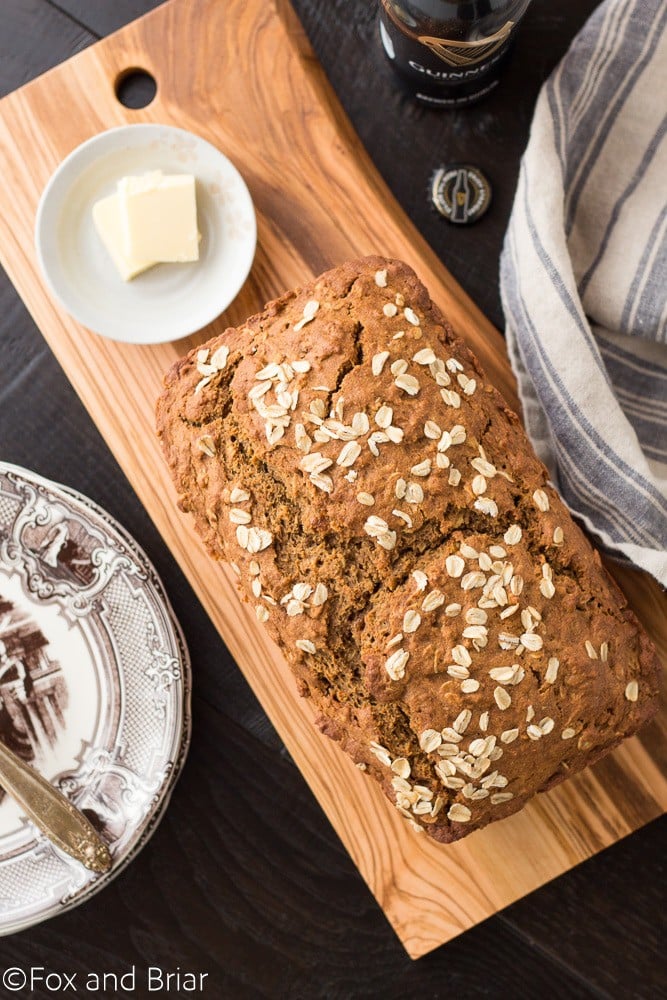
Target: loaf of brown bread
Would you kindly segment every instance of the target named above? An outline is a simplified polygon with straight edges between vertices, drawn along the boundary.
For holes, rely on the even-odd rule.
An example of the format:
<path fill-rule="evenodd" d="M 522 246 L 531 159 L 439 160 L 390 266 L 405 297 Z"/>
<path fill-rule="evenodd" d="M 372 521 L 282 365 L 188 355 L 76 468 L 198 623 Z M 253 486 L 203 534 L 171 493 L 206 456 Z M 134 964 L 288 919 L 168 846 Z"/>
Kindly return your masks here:
<path fill-rule="evenodd" d="M 271 303 L 242 328 L 232 329 L 179 361 L 167 375 L 157 411 L 158 429 L 183 510 L 191 513 L 211 554 L 232 563 L 242 589 L 292 665 L 300 693 L 316 704 L 321 728 L 375 778 L 411 825 L 446 843 L 520 809 L 527 799 L 593 762 L 639 728 L 654 712 L 659 667 L 653 647 L 595 552 L 560 500 L 518 422 L 408 266 L 396 260 L 369 258 L 341 266 Z"/>

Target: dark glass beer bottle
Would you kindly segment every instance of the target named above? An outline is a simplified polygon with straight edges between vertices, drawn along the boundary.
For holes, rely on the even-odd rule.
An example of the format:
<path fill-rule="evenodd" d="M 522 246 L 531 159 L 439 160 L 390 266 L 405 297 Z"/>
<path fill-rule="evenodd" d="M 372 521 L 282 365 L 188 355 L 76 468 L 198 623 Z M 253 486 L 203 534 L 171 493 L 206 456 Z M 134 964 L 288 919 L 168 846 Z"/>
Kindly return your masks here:
<path fill-rule="evenodd" d="M 380 33 L 386 55 L 408 92 L 420 102 L 435 108 L 457 107 L 473 103 L 485 96 L 497 85 L 501 69 L 519 22 L 531 0 L 467 0 L 461 3 L 450 0 L 380 0 Z"/>

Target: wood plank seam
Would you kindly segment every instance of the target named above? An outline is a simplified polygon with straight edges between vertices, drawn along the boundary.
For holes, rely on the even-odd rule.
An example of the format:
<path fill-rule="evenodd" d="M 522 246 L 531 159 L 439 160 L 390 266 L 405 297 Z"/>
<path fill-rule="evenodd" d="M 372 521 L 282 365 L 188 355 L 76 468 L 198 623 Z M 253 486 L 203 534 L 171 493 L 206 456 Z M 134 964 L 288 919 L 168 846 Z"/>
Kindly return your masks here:
<path fill-rule="evenodd" d="M 64 9 L 54 0 L 44 0 L 47 4 L 60 14 L 65 17 L 71 22 L 76 25 L 84 31 L 92 36 L 97 40 L 100 40 L 101 36 L 89 26 L 76 17 L 70 12 Z"/>

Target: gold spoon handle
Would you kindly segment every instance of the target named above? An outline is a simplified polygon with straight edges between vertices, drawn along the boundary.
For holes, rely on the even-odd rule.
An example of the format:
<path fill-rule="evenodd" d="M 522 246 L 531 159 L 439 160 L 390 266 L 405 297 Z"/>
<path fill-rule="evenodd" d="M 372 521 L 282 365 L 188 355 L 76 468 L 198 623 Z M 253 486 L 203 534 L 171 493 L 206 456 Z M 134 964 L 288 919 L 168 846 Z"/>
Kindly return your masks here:
<path fill-rule="evenodd" d="M 0 784 L 18 803 L 32 822 L 58 847 L 92 871 L 100 873 L 108 871 L 111 866 L 111 856 L 108 848 L 89 821 L 65 796 L 32 767 L 23 761 L 0 741 Z"/>

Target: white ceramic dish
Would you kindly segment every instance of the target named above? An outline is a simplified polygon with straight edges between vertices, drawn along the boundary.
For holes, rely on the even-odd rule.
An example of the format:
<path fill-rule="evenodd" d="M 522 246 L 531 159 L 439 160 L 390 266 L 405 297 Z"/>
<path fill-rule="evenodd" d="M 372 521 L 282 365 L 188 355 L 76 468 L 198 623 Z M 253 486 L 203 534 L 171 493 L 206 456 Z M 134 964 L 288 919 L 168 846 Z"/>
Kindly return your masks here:
<path fill-rule="evenodd" d="M 190 666 L 184 640 L 153 568 L 138 545 L 94 502 L 23 469 L 0 463 L 0 738 L 62 790 L 87 815 L 109 846 L 113 863 L 109 874 L 95 875 L 51 844 L 23 815 L 14 801 L 0 793 L 0 934 L 13 933 L 81 903 L 103 887 L 132 860 L 156 828 L 184 762 L 190 739 Z"/>
<path fill-rule="evenodd" d="M 154 124 L 139 124 L 120 127 L 101 133 L 76 148 L 59 166 L 44 189 L 37 212 L 35 234 L 38 261 L 51 292 L 76 320 L 95 332 L 118 341 L 146 344 L 178 339 L 201 329 L 225 310 L 241 289 L 252 266 L 256 244 L 256 221 L 250 194 L 239 172 L 221 152 L 200 137 L 181 129 Z M 126 283 L 119 276 L 93 225 L 92 206 L 97 200 L 115 191 L 117 181 L 124 175 L 141 174 L 157 168 L 166 173 L 192 173 L 196 178 L 199 229 L 202 235 L 199 262 L 183 264 L 160 264 Z"/>

